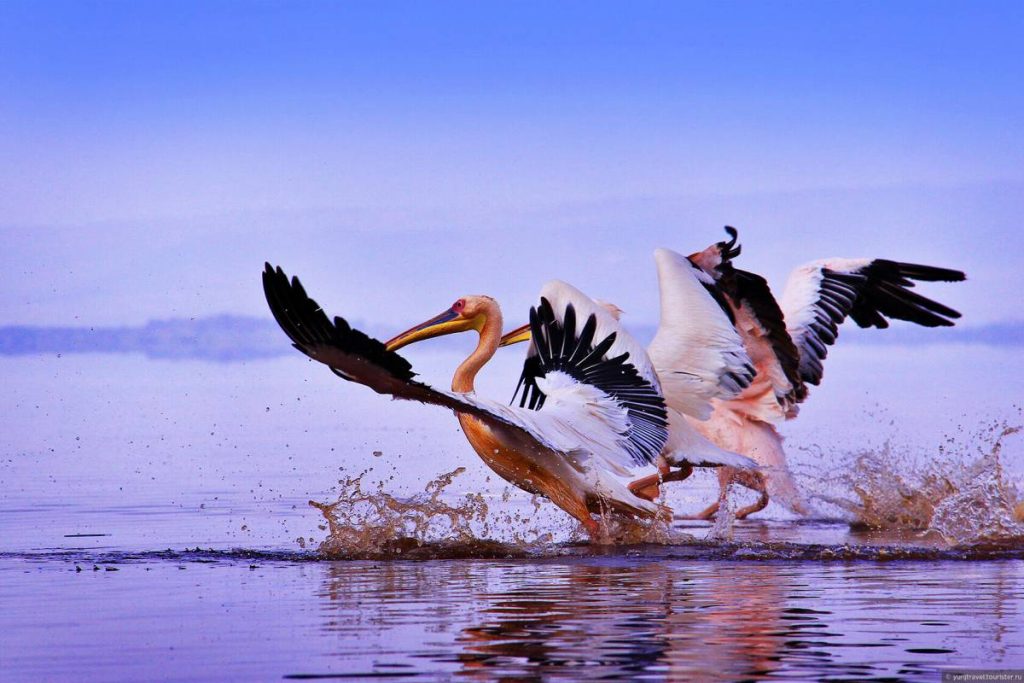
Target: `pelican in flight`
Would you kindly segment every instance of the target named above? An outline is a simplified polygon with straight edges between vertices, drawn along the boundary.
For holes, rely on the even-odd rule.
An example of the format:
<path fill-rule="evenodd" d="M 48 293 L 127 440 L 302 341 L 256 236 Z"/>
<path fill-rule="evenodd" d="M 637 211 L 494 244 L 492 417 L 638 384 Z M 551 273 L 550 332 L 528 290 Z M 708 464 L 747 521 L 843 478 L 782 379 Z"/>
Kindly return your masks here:
<path fill-rule="evenodd" d="M 763 276 L 736 268 L 731 261 L 741 253 L 736 229 L 726 226 L 730 240 L 719 242 L 688 258 L 712 282 L 709 287 L 732 320 L 757 371 L 753 383 L 735 398 L 716 401 L 712 419 L 694 426 L 718 445 L 747 455 L 763 466 L 759 472 L 734 472 L 723 468 L 719 473 L 722 490 L 733 480 L 760 493 L 759 501 L 736 513 L 739 519 L 764 508 L 773 497 L 802 515 L 808 512 L 787 467 L 781 437 L 775 425 L 797 416 L 800 404 L 808 397 L 809 387 L 821 384 L 828 349 L 837 339 L 840 325 L 849 317 L 861 328 L 888 328 L 890 319 L 904 320 L 926 327 L 949 327 L 961 313 L 913 291 L 916 282 L 962 282 L 966 276 L 959 270 L 874 258 L 827 258 L 800 265 L 789 276 L 780 302 L 776 300 Z M 697 516 L 707 518 L 715 514 L 719 506 L 716 502 Z"/>
<path fill-rule="evenodd" d="M 493 471 L 522 489 L 546 497 L 581 523 L 592 538 L 598 538 L 602 527 L 592 515 L 612 512 L 634 518 L 651 519 L 671 512 L 665 507 L 632 493 L 619 477 L 630 476 L 630 466 L 651 464 L 661 453 L 674 463 L 728 465 L 739 468 L 756 467 L 750 459 L 707 446 L 691 448 L 691 441 L 705 441 L 688 427 L 670 432 L 670 421 L 679 421 L 666 406 L 657 376 L 644 350 L 605 309 L 568 284 L 556 281 L 544 285 L 539 305 L 530 309 L 530 325 L 533 341 L 520 381 L 530 392 L 530 407 L 515 408 L 476 396 L 473 384 L 478 371 L 491 359 L 499 346 L 503 322 L 498 302 L 487 296 L 464 296 L 439 315 L 383 343 L 351 328 L 343 318 L 330 319 L 296 279 L 267 264 L 263 276 L 264 292 L 273 315 L 298 350 L 329 367 L 338 377 L 367 386 L 378 393 L 453 409 L 472 448 Z M 478 346 L 456 369 L 449 392 L 416 381 L 410 365 L 396 350 L 424 339 L 471 330 L 479 334 Z"/>
<path fill-rule="evenodd" d="M 690 425 L 721 449 L 749 456 L 762 467 L 743 471 L 725 467 L 719 469 L 721 500 L 729 484 L 735 482 L 759 492 L 758 501 L 735 512 L 739 520 L 764 508 L 772 497 L 802 515 L 808 511 L 788 469 L 777 424 L 798 414 L 798 405 L 808 396 L 808 386 L 821 384 L 828 347 L 836 341 L 839 326 L 848 316 L 861 327 L 888 328 L 888 319 L 901 319 L 929 327 L 951 326 L 960 313 L 912 291 L 915 281 L 963 281 L 963 271 L 878 259 L 827 258 L 800 266 L 789 276 L 780 307 L 763 277 L 734 267 L 731 261 L 740 254 L 735 228 L 725 228 L 730 237 L 686 258 L 665 248 L 655 251 L 661 297 L 661 321 L 648 351 L 663 386 L 666 403 L 686 415 Z M 657 499 L 660 483 L 689 477 L 688 467 L 669 472 L 661 460 L 659 473 L 634 481 L 629 488 L 642 497 Z M 526 325 L 504 336 L 503 345 L 529 339 Z M 680 295 L 695 279 L 703 287 L 704 299 L 692 293 L 685 301 Z M 718 500 L 695 517 L 710 518 L 720 509 Z M 752 365 L 750 377 L 743 372 L 744 360 Z"/>

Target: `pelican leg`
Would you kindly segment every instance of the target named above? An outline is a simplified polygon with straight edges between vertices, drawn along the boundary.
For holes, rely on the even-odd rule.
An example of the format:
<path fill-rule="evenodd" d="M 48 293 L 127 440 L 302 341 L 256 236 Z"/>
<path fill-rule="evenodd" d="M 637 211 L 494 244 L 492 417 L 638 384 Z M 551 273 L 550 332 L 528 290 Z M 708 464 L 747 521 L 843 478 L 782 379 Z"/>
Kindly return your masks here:
<path fill-rule="evenodd" d="M 681 466 L 677 470 L 666 473 L 662 478 L 662 482 L 679 481 L 687 479 L 693 473 L 693 468 L 691 464 L 687 462 L 683 462 Z"/>
<path fill-rule="evenodd" d="M 767 489 L 767 482 L 763 474 L 758 473 L 744 473 L 746 476 L 736 478 L 737 482 L 744 486 L 760 493 L 759 499 L 754 503 L 736 511 L 735 516 L 737 520 L 743 519 L 750 515 L 763 509 L 768 505 L 770 498 Z"/>
<path fill-rule="evenodd" d="M 765 508 L 768 504 L 770 499 L 767 489 L 767 481 L 764 475 L 760 472 L 743 471 L 732 468 L 723 467 L 719 474 L 720 486 L 720 495 L 719 500 L 697 515 L 698 519 L 710 519 L 719 511 L 721 501 L 726 494 L 728 486 L 733 482 L 759 493 L 759 499 L 754 503 L 735 512 L 735 519 L 740 520 Z"/>
<path fill-rule="evenodd" d="M 659 455 L 656 463 L 658 470 L 657 474 L 650 475 L 631 482 L 628 486 L 629 490 L 636 496 L 653 502 L 656 499 L 660 496 L 660 484 L 670 471 L 670 466 L 664 458 Z"/>
<path fill-rule="evenodd" d="M 719 477 L 720 490 L 718 499 L 702 511 L 692 516 L 686 517 L 686 519 L 709 520 L 713 519 L 720 509 L 721 503 L 725 496 L 729 485 L 734 482 L 741 483 L 739 473 L 736 469 L 727 466 L 720 468 L 718 473 Z"/>
<path fill-rule="evenodd" d="M 720 508 L 720 503 L 726 492 L 729 483 L 737 483 L 745 487 L 760 493 L 759 499 L 754 503 L 735 512 L 735 519 L 740 520 L 765 508 L 770 500 L 764 475 L 759 472 L 741 472 L 731 468 L 722 468 L 720 475 L 720 498 L 701 512 L 691 517 L 683 517 L 687 519 L 711 520 Z"/>
<path fill-rule="evenodd" d="M 698 514 L 686 518 L 692 519 L 707 520 L 711 520 L 718 511 L 720 507 L 720 503 L 717 500 Z"/>
<path fill-rule="evenodd" d="M 658 473 L 641 478 L 629 484 L 628 488 L 635 496 L 654 502 L 660 495 L 660 485 L 665 482 L 686 480 L 692 473 L 693 469 L 691 464 L 684 462 L 679 469 L 672 471 L 670 465 L 664 460 L 659 458 Z"/>

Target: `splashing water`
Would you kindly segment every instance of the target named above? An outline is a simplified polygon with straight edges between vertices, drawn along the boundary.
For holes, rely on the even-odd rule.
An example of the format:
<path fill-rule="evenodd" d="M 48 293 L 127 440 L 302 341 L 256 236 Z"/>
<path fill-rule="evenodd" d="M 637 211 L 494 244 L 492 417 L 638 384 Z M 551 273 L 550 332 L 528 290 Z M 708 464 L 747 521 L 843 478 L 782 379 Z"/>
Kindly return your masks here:
<path fill-rule="evenodd" d="M 365 480 L 373 469 L 339 480 L 340 491 L 337 500 L 331 503 L 308 502 L 324 515 L 328 535 L 318 548 L 320 554 L 332 559 L 376 559 L 454 557 L 506 557 L 527 555 L 551 546 L 558 531 L 545 523 L 541 498 L 533 495 L 526 509 L 512 501 L 513 490 L 505 486 L 497 510 L 493 511 L 482 493 L 455 494 L 449 491 L 455 479 L 466 471 L 463 466 L 427 482 L 423 492 L 402 498 L 384 490 L 394 475 L 366 490 Z M 570 541 L 575 539 L 574 532 L 569 530 Z"/>
<path fill-rule="evenodd" d="M 714 520 L 713 525 L 707 537 L 708 540 L 725 541 L 731 541 L 734 536 L 734 527 L 736 520 L 736 515 L 734 506 L 732 502 L 732 495 L 734 491 L 734 484 L 730 483 L 722 493 L 719 498 L 719 508 Z"/>
<path fill-rule="evenodd" d="M 339 480 L 340 492 L 336 502 L 327 504 L 310 501 L 310 505 L 320 510 L 326 521 L 329 535 L 318 548 L 325 556 L 343 558 L 371 558 L 399 555 L 423 546 L 433 539 L 441 538 L 470 547 L 479 540 L 473 525 L 480 525 L 485 536 L 488 530 L 487 518 L 488 508 L 486 500 L 479 494 L 468 494 L 453 503 L 446 502 L 441 494 L 465 468 L 460 467 L 429 482 L 422 493 L 403 500 L 384 491 L 385 481 L 378 482 L 375 490 L 363 491 L 363 480 L 371 470 Z"/>
<path fill-rule="evenodd" d="M 818 492 L 813 497 L 843 509 L 854 524 L 875 529 L 912 531 L 939 537 L 950 545 L 965 545 L 992 542 L 1024 541 L 1024 501 L 1003 465 L 1002 453 L 1005 441 L 1021 432 L 1022 427 L 997 424 L 970 439 L 979 443 L 980 457 L 965 465 L 963 454 L 968 449 L 939 447 L 939 457 L 929 459 L 925 466 L 914 466 L 894 452 L 888 443 L 879 451 L 856 454 L 837 476 L 829 480 L 852 492 L 857 500 Z"/>
<path fill-rule="evenodd" d="M 590 538 L 589 542 L 595 545 L 607 546 L 622 545 L 679 545 L 695 541 L 693 536 L 680 530 L 672 528 L 672 515 L 671 508 L 665 508 L 662 515 L 651 519 L 642 520 L 623 516 L 607 510 L 595 516 L 599 525 L 599 535 L 595 538 Z M 581 524 L 575 534 L 580 539 L 587 538 Z"/>
<path fill-rule="evenodd" d="M 1021 432 L 1021 427 L 1003 428 L 990 453 L 966 469 L 963 479 L 968 484 L 953 492 L 935 506 L 930 528 L 950 543 L 959 545 L 981 541 L 995 541 L 1012 538 L 1024 539 L 1024 519 L 1020 514 L 1024 507 L 1018 491 L 1005 475 L 1001 455 L 1004 438 Z"/>
<path fill-rule="evenodd" d="M 678 544 L 695 540 L 688 534 L 670 528 L 670 518 L 641 522 L 611 514 L 597 515 L 601 532 L 598 538 L 589 539 L 583 527 L 550 505 L 544 507 L 540 496 L 533 495 L 525 506 L 521 500 L 513 500 L 514 489 L 505 486 L 494 510 L 481 493 L 452 494 L 449 490 L 456 478 L 466 471 L 460 467 L 427 483 L 423 492 L 402 498 L 386 491 L 384 485 L 394 480 L 393 476 L 368 487 L 366 481 L 373 468 L 340 480 L 338 499 L 330 503 L 308 502 L 324 516 L 328 536 L 317 548 L 327 558 L 346 559 L 428 558 L 461 556 L 470 557 L 520 556 L 548 551 L 559 541 L 571 544 L 585 542 L 601 545 L 636 544 Z"/>

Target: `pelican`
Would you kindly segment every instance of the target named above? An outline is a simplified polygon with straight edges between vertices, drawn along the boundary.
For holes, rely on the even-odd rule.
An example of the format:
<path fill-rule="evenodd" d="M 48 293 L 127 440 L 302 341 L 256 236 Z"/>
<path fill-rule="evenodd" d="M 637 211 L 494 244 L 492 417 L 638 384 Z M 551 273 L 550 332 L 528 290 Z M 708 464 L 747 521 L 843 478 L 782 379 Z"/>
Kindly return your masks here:
<path fill-rule="evenodd" d="M 789 470 L 776 424 L 798 415 L 798 405 L 808 396 L 808 385 L 820 385 L 827 348 L 836 341 L 839 325 L 849 316 L 861 327 L 888 327 L 888 318 L 906 320 L 928 327 L 951 326 L 960 313 L 910 290 L 916 281 L 964 281 L 962 271 L 880 259 L 827 258 L 800 266 L 789 276 L 780 307 L 763 277 L 734 267 L 731 261 L 740 254 L 737 230 L 725 227 L 730 237 L 686 258 L 666 248 L 655 251 L 661 297 L 661 321 L 648 351 L 663 385 L 666 403 L 684 412 L 690 425 L 721 449 L 749 456 L 762 467 L 756 470 L 719 469 L 720 499 L 695 517 L 708 519 L 716 513 L 728 485 L 735 482 L 759 492 L 758 501 L 735 512 L 739 520 L 763 509 L 773 497 L 800 515 L 808 511 Z M 685 479 L 691 472 L 685 467 L 667 474 L 662 460 L 657 474 L 634 481 L 629 489 L 652 500 L 658 496 L 660 482 Z M 704 299 L 692 293 L 686 304 L 680 294 L 696 279 L 706 290 Z M 529 331 L 522 327 L 504 336 L 503 344 L 525 340 Z M 715 366 L 702 357 L 710 348 L 725 365 Z M 749 378 L 742 369 L 744 358 L 753 366 Z M 713 301 L 719 315 L 708 308 Z M 736 351 L 737 339 L 744 353 Z M 691 391 L 680 391 L 688 383 Z"/>
<path fill-rule="evenodd" d="M 658 472 L 633 482 L 628 488 L 642 497 L 654 500 L 658 494 L 658 485 L 663 482 L 686 479 L 695 466 L 708 467 L 729 466 L 738 478 L 753 470 L 748 459 L 739 459 L 736 452 L 720 447 L 699 433 L 693 425 L 711 417 L 714 400 L 735 398 L 752 382 L 756 371 L 737 331 L 720 303 L 716 301 L 713 281 L 685 257 L 667 249 L 657 249 L 654 254 L 659 277 L 661 306 L 661 325 L 647 352 L 663 391 L 669 414 L 669 433 L 673 448 L 666 449 L 656 460 Z M 533 354 L 532 325 L 525 325 L 501 337 L 501 346 L 530 341 L 532 346 L 527 358 Z M 622 311 L 615 305 L 601 301 L 593 301 L 617 321 Z M 520 407 L 531 402 L 528 385 L 520 401 Z M 738 460 L 741 467 L 730 466 Z"/>
<path fill-rule="evenodd" d="M 315 301 L 308 297 L 300 282 L 267 263 L 263 275 L 264 292 L 273 315 L 298 350 L 328 367 L 338 376 L 397 398 L 442 406 L 454 410 L 467 439 L 480 458 L 500 476 L 523 490 L 544 496 L 581 523 L 592 539 L 600 538 L 601 526 L 592 515 L 608 511 L 643 520 L 672 514 L 667 508 L 632 493 L 618 477 L 630 475 L 630 465 L 647 465 L 664 452 L 674 462 L 702 462 L 719 451 L 709 444 L 709 453 L 683 454 L 687 439 L 669 436 L 669 415 L 658 378 L 644 350 L 607 311 L 567 283 L 553 281 L 543 287 L 539 305 L 530 309 L 530 326 L 534 342 L 519 381 L 530 389 L 531 407 L 514 408 L 475 395 L 474 378 L 499 347 L 503 322 L 499 303 L 487 296 L 463 296 L 440 314 L 383 343 L 351 328 L 343 318 L 330 319 Z M 457 367 L 448 392 L 415 381 L 410 364 L 395 351 L 407 345 L 438 336 L 469 331 L 478 333 L 478 347 Z M 755 466 L 749 459 L 733 454 L 722 454 L 722 463 L 742 468 Z"/>
<path fill-rule="evenodd" d="M 899 319 L 927 327 L 949 327 L 961 313 L 911 290 L 918 281 L 962 282 L 966 275 L 959 270 L 874 258 L 826 258 L 800 265 L 789 276 L 780 302 L 776 301 L 764 277 L 734 267 L 732 260 L 741 254 L 736 228 L 725 226 L 729 238 L 691 255 L 688 259 L 714 282 L 714 291 L 732 318 L 757 371 L 753 383 L 733 399 L 717 400 L 710 420 L 694 425 L 717 445 L 748 455 L 762 465 L 761 471 L 736 473 L 723 468 L 719 473 L 722 490 L 733 480 L 760 493 L 758 502 L 735 513 L 738 519 L 763 509 L 773 497 L 801 515 L 808 511 L 788 469 L 777 424 L 796 417 L 812 386 L 821 385 L 828 348 L 837 340 L 840 325 L 849 317 L 860 327 L 888 328 L 890 319 Z M 719 510 L 717 501 L 697 516 L 709 519 Z"/>

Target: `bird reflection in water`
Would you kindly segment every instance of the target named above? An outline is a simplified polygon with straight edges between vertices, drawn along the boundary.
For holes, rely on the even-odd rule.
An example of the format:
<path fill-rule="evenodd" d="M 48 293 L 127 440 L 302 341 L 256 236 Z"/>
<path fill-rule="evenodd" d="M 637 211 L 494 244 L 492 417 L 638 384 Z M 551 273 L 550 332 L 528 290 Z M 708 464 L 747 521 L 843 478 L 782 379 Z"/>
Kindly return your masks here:
<path fill-rule="evenodd" d="M 794 590 L 785 573 L 770 565 L 680 567 L 677 563 L 639 562 L 620 556 L 570 562 L 395 562 L 374 564 L 368 573 L 362 563 L 332 563 L 325 567 L 325 582 L 321 592 L 325 630 L 364 638 L 341 657 L 355 656 L 360 647 L 365 648 L 365 630 L 376 625 L 383 631 L 421 623 L 439 642 L 422 644 L 408 653 L 421 663 L 430 660 L 456 666 L 460 677 L 483 680 L 508 677 L 577 679 L 598 665 L 602 676 L 634 676 L 646 672 L 670 679 L 697 675 L 732 680 L 739 676 L 768 676 L 789 651 L 798 650 L 808 634 L 825 631 L 821 613 L 787 616 L 788 594 Z M 442 645 L 442 634 L 452 634 L 455 642 Z"/>
<path fill-rule="evenodd" d="M 561 567 L 556 581 L 546 573 L 542 580 L 528 580 L 505 592 L 490 595 L 482 625 L 464 629 L 460 640 L 464 649 L 460 656 L 465 676 L 485 680 L 497 675 L 578 678 L 586 667 L 600 666 L 601 676 L 633 676 L 645 672 L 671 679 L 696 676 L 733 680 L 738 676 L 766 676 L 776 669 L 785 650 L 801 635 L 786 628 L 786 586 L 772 567 L 744 567 L 740 577 L 726 567 L 698 575 L 658 562 L 635 565 L 574 565 Z"/>
<path fill-rule="evenodd" d="M 586 555 L 507 560 L 452 560 L 326 563 L 314 566 L 322 575 L 316 619 L 321 633 L 329 636 L 332 670 L 369 677 L 395 674 L 475 680 L 578 680 L 597 676 L 662 680 L 864 679 L 935 680 L 939 669 L 965 662 L 990 661 L 997 666 L 1019 662 L 1024 643 L 1016 627 L 1023 599 L 1020 568 L 1016 563 L 910 562 L 828 562 L 685 560 L 672 557 L 672 548 L 638 547 L 623 551 L 587 551 Z M 965 580 L 975 588 L 972 601 L 963 600 Z"/>

